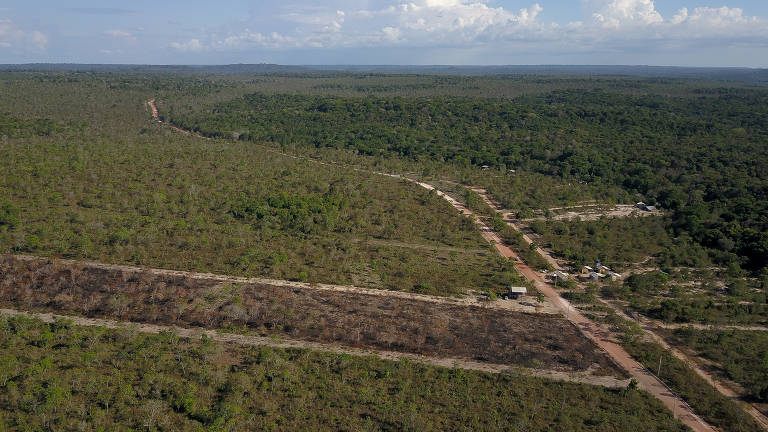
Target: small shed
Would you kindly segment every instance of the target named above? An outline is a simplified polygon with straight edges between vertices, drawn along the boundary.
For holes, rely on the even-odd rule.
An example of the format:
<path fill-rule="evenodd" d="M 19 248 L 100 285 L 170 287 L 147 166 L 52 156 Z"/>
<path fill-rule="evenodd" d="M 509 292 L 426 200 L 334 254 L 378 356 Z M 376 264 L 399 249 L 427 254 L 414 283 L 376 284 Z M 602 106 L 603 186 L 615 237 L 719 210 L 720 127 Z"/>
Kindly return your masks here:
<path fill-rule="evenodd" d="M 644 211 L 651 212 L 656 211 L 656 206 L 648 205 L 643 202 L 638 202 L 636 205 L 637 208 Z"/>
<path fill-rule="evenodd" d="M 556 280 L 558 279 L 566 281 L 568 280 L 568 276 L 567 274 L 563 272 L 558 270 L 548 275 L 547 276 L 548 279 L 552 280 Z"/>
<path fill-rule="evenodd" d="M 599 273 L 592 271 L 594 272 L 590 272 L 588 276 L 588 280 L 593 281 L 599 281 L 604 278 L 606 277 L 606 275 Z"/>
<path fill-rule="evenodd" d="M 510 299 L 517 299 L 522 296 L 525 296 L 527 293 L 527 288 L 525 287 L 509 287 L 508 290 L 508 294 L 507 294 Z"/>

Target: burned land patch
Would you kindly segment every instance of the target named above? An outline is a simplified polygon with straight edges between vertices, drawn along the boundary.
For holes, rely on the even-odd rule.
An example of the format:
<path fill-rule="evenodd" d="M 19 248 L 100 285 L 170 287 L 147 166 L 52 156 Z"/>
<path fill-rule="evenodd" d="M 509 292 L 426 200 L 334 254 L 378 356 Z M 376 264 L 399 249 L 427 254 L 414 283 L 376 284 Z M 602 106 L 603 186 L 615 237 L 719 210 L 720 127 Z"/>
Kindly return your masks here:
<path fill-rule="evenodd" d="M 26 310 L 76 314 L 96 318 L 109 318 L 146 323 L 216 329 L 237 329 L 263 335 L 275 335 L 307 341 L 404 352 L 430 356 L 462 358 L 493 363 L 571 371 L 582 371 L 592 368 L 605 375 L 622 375 L 605 355 L 564 318 L 554 316 L 529 314 L 504 310 L 358 293 L 283 286 L 261 283 L 237 283 L 202 277 L 171 276 L 147 269 L 142 271 L 99 268 L 86 264 L 71 265 L 49 260 L 24 260 L 11 256 L 0 258 L 0 305 Z"/>

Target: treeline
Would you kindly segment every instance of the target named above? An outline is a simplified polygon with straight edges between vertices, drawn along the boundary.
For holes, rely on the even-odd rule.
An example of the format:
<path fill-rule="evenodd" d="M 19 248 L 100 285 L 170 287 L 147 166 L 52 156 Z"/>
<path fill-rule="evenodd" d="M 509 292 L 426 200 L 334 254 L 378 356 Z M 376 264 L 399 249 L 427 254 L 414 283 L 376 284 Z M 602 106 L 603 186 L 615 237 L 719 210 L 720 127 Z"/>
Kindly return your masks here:
<path fill-rule="evenodd" d="M 395 155 L 414 160 L 437 160 L 460 166 L 481 165 L 537 172 L 571 181 L 619 186 L 651 204 L 657 204 L 672 212 L 671 231 L 676 235 L 685 232 L 701 245 L 711 249 L 715 259 L 722 263 L 736 262 L 755 271 L 768 265 L 768 167 L 768 91 L 725 89 L 695 97 L 636 96 L 593 90 L 556 90 L 545 95 L 525 96 L 512 100 L 497 100 L 444 97 L 424 98 L 381 97 L 350 98 L 319 96 L 252 94 L 223 103 L 215 104 L 195 112 L 172 107 L 170 117 L 174 123 L 212 137 L 235 137 L 243 140 L 275 142 L 292 146 L 350 149 L 367 156 Z"/>

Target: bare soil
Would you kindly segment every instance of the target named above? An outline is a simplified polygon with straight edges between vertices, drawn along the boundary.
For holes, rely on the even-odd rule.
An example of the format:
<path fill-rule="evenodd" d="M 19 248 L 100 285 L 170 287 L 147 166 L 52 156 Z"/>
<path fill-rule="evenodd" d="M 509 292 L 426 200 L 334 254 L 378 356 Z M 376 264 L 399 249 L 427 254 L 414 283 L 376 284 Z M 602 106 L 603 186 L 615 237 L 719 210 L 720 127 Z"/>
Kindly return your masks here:
<path fill-rule="evenodd" d="M 235 283 L 208 275 L 193 277 L 146 269 L 104 268 L 88 264 L 3 256 L 0 260 L 0 305 L 16 309 L 76 314 L 92 318 L 110 318 L 141 323 L 216 329 L 224 328 L 239 329 L 253 335 L 276 335 L 304 341 L 409 353 L 435 357 L 448 357 L 504 365 L 514 365 L 570 372 L 593 370 L 596 375 L 623 376 L 622 372 L 590 341 L 583 337 L 575 326 L 559 316 L 523 313 L 502 309 L 356 292 L 313 288 L 309 285 L 280 286 L 263 282 Z"/>

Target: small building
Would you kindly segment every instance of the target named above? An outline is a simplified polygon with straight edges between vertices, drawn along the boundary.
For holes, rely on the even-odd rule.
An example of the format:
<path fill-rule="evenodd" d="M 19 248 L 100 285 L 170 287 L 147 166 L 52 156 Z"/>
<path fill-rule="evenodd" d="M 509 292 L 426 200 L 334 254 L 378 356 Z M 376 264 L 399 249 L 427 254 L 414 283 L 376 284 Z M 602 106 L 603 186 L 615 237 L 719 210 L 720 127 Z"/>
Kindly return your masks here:
<path fill-rule="evenodd" d="M 651 212 L 656 211 L 656 206 L 654 206 L 648 205 L 643 202 L 638 202 L 636 205 L 637 208 L 644 211 Z"/>
<path fill-rule="evenodd" d="M 567 274 L 559 270 L 547 275 L 547 279 L 554 281 L 555 281 L 559 279 L 565 281 L 569 280 L 568 279 L 568 275 Z"/>
<path fill-rule="evenodd" d="M 580 279 L 583 281 L 598 282 L 602 280 L 607 277 L 607 275 L 593 271 L 589 271 L 589 272 L 580 276 Z"/>
<path fill-rule="evenodd" d="M 618 273 L 613 272 L 609 274 L 611 281 L 617 281 L 622 279 L 622 275 Z"/>
<path fill-rule="evenodd" d="M 483 170 L 489 170 L 490 167 L 487 165 L 482 165 L 481 168 Z"/>
<path fill-rule="evenodd" d="M 591 267 L 586 265 L 582 267 L 582 273 L 587 275 L 595 270 Z"/>
<path fill-rule="evenodd" d="M 508 287 L 508 292 L 506 296 L 507 298 L 512 299 L 517 299 L 527 294 L 527 288 L 525 287 Z"/>

